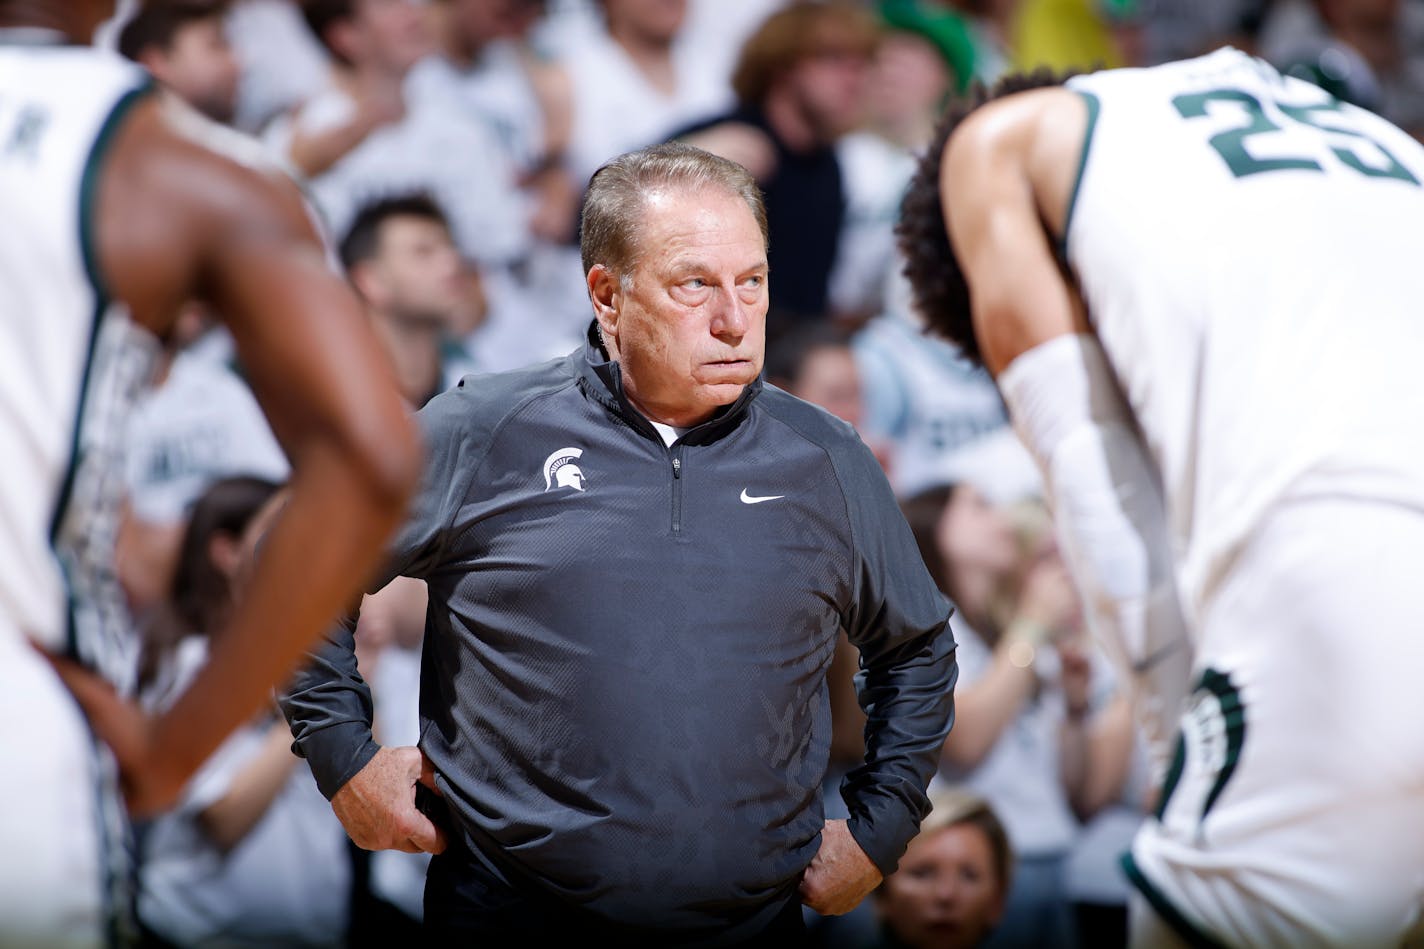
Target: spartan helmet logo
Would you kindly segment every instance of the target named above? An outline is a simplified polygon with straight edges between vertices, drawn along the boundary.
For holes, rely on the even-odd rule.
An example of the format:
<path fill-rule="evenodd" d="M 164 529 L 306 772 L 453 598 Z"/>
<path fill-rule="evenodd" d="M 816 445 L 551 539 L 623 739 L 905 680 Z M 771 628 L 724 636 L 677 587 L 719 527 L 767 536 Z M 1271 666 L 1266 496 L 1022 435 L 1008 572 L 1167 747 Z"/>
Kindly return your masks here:
<path fill-rule="evenodd" d="M 573 463 L 583 454 L 582 449 L 570 447 L 566 447 L 551 454 L 546 460 L 543 467 L 547 491 L 555 487 L 569 487 L 579 491 L 585 490 L 585 477 L 577 464 Z"/>

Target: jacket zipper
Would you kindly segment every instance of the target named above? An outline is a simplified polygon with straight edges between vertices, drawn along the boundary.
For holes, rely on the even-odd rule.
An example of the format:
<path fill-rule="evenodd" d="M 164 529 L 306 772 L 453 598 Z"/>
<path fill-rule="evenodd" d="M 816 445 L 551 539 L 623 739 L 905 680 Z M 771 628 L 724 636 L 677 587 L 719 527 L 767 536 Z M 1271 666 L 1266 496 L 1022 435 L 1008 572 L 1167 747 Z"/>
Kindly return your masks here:
<path fill-rule="evenodd" d="M 672 530 L 675 534 L 681 531 L 681 502 L 682 498 L 681 477 L 681 446 L 676 446 L 671 449 L 672 455 L 671 459 L 673 476 L 672 487 Z"/>

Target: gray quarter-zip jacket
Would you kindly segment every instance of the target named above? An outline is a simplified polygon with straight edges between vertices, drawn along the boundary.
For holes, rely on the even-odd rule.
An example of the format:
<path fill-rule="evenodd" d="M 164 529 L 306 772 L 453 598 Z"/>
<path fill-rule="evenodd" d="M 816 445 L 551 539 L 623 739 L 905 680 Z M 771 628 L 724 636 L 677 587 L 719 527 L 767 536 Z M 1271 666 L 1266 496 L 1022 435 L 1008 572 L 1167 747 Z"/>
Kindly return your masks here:
<path fill-rule="evenodd" d="M 841 785 L 855 839 L 884 874 L 890 874 L 928 809 L 926 790 L 951 723 L 956 666 L 948 603 L 931 580 L 875 457 L 847 424 L 759 380 L 732 405 L 669 446 L 623 396 L 618 368 L 591 338 L 582 350 L 559 360 L 504 374 L 469 377 L 421 410 L 429 460 L 423 488 L 392 549 L 386 575 L 424 578 L 429 591 L 420 694 L 421 746 L 433 763 L 457 833 L 512 877 L 612 920 L 686 934 L 754 929 L 769 922 L 817 851 L 831 731 L 826 673 L 842 626 L 862 653 L 857 689 L 867 714 L 867 759 Z M 371 693 L 358 675 L 349 621 L 295 681 L 282 703 L 301 751 L 329 798 L 373 756 Z"/>

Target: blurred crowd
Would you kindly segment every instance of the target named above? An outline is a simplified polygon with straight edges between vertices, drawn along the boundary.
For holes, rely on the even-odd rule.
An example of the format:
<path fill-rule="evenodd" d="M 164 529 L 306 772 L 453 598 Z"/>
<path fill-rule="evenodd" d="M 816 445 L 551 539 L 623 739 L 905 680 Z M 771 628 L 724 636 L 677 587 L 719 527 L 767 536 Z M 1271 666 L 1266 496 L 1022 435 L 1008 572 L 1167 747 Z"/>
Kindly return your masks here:
<path fill-rule="evenodd" d="M 951 625 L 960 647 L 957 716 L 934 788 L 935 810 L 895 874 L 865 906 L 844 917 L 809 920 L 817 946 L 1123 946 L 1127 891 L 1115 862 L 1152 800 L 1125 698 L 1086 633 L 1067 570 L 1053 545 L 1035 468 L 1017 441 L 992 382 L 947 344 L 927 337 L 910 306 L 893 236 L 900 195 L 947 99 L 1011 71 L 1148 65 L 1234 44 L 1424 137 L 1424 3 L 1419 0 L 824 0 L 152 0 L 122 12 L 100 40 L 147 67 L 196 133 L 245 163 L 286 169 L 303 187 L 332 258 L 359 294 L 412 409 L 468 374 L 504 370 L 563 354 L 579 344 L 592 318 L 576 242 L 583 185 L 604 160 L 643 145 L 676 137 L 739 161 L 765 192 L 772 247 L 766 378 L 853 424 L 881 460 L 932 572 L 959 609 Z M 195 778 L 178 810 L 138 829 L 137 918 L 148 945 L 358 946 L 417 931 L 423 875 L 422 856 L 355 851 L 290 746 L 285 724 L 274 710 L 233 737 Z M 116 566 L 145 647 L 136 688 L 158 706 L 192 675 L 241 585 L 265 516 L 280 499 L 287 463 L 212 315 L 190 308 L 128 433 L 128 503 Z M 364 603 L 357 638 L 361 670 L 374 689 L 378 741 L 414 743 L 425 589 L 416 582 L 394 584 Z M 838 780 L 862 754 L 853 649 L 846 642 L 830 674 L 835 735 L 825 805 L 835 817 Z"/>

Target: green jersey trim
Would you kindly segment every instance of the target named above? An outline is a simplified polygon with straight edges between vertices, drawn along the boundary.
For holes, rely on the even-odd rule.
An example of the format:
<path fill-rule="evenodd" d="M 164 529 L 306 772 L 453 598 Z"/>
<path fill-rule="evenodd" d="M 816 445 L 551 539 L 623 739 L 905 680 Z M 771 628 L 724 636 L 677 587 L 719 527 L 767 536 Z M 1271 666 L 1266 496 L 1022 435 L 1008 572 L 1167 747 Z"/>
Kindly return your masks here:
<path fill-rule="evenodd" d="M 1082 98 L 1087 109 L 1087 116 L 1079 162 L 1071 192 L 1069 196 L 1060 243 L 1060 250 L 1063 261 L 1067 260 L 1068 240 L 1087 164 L 1100 111 L 1100 103 L 1098 97 L 1090 91 L 1069 87 L 1074 92 Z"/>
<path fill-rule="evenodd" d="M 1130 882 L 1147 900 L 1158 914 L 1187 944 L 1195 949 L 1226 949 L 1225 945 L 1209 935 L 1185 916 L 1171 901 L 1168 897 L 1145 876 L 1130 851 L 1122 855 L 1120 863 Z"/>
<path fill-rule="evenodd" d="M 153 90 L 152 81 L 146 81 L 141 85 L 128 91 L 115 104 L 104 121 L 89 151 L 81 177 L 77 225 L 84 268 L 95 297 L 80 384 L 80 393 L 71 427 L 69 458 L 50 522 L 50 545 L 57 552 L 58 535 L 71 500 L 77 470 L 82 421 L 87 405 L 94 355 L 103 315 L 109 305 L 109 297 L 102 280 L 94 241 L 93 214 L 100 169 L 117 130 L 134 106 Z M 62 557 L 57 559 L 65 573 L 68 651 L 76 655 L 74 607 L 67 568 Z"/>

